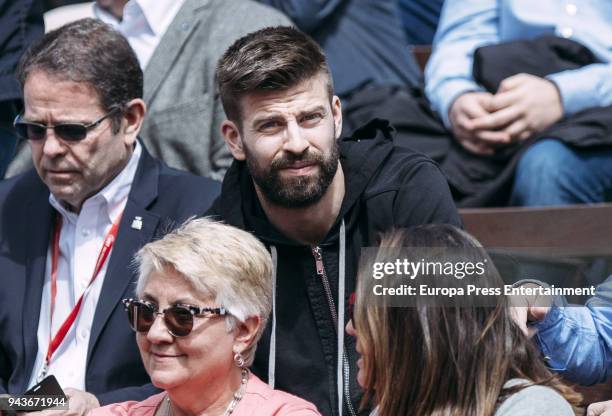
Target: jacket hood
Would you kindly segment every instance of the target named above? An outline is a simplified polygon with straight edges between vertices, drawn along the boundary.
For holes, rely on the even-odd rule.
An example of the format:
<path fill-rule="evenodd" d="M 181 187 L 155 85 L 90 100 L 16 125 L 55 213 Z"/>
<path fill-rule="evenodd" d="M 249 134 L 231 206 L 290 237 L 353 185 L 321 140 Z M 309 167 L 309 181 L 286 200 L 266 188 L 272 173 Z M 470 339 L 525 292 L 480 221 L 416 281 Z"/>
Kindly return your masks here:
<path fill-rule="evenodd" d="M 345 195 L 339 215 L 331 229 L 320 245 L 324 246 L 337 241 L 341 221 L 344 217 L 347 229 L 355 227 L 359 211 L 359 202 L 372 178 L 376 175 L 393 148 L 393 128 L 387 120 L 374 119 L 349 136 L 339 140 L 340 162 L 345 176 Z M 223 181 L 221 195 L 212 208 L 213 213 L 223 213 L 223 220 L 228 224 L 250 231 L 267 243 L 279 245 L 302 245 L 287 238 L 269 222 L 257 197 L 251 177 L 245 162 L 234 160 Z"/>

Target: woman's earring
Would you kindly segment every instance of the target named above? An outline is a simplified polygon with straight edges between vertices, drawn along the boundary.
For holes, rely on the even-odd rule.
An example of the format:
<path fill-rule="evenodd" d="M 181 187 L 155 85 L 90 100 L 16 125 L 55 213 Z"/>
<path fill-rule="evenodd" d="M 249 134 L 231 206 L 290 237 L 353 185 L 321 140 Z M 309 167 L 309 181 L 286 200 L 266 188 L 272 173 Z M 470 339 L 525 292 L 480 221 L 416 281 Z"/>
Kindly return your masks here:
<path fill-rule="evenodd" d="M 234 361 L 237 367 L 242 368 L 246 367 L 245 366 L 245 360 L 241 353 L 239 352 L 235 352 L 234 357 Z"/>

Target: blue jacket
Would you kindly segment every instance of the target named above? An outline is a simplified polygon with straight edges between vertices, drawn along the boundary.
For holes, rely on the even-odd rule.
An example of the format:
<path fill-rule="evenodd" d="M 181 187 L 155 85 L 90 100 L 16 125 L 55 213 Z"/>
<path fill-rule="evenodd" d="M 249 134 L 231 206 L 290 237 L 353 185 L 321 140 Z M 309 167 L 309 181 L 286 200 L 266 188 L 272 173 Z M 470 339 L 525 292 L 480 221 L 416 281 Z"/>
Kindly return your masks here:
<path fill-rule="evenodd" d="M 593 384 L 602 382 L 612 377 L 612 275 L 606 281 L 597 287 L 595 296 L 588 300 L 585 306 L 568 305 L 564 299 L 559 297 L 544 320 L 536 324 L 538 331 L 536 338 L 544 355 L 549 358 L 549 366 L 554 370 L 561 373 L 567 379 L 583 384 Z"/>

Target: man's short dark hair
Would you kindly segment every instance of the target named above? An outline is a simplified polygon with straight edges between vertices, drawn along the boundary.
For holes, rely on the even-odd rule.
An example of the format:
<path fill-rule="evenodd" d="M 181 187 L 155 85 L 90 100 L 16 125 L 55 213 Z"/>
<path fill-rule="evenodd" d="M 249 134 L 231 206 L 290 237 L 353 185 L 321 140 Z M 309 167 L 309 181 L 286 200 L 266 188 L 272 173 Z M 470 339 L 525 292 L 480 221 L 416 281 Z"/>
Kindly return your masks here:
<path fill-rule="evenodd" d="M 218 62 L 216 73 L 221 100 L 227 117 L 234 122 L 240 122 L 240 99 L 245 95 L 252 92 L 282 90 L 292 87 L 321 73 L 327 74 L 327 85 L 330 101 L 333 95 L 333 87 L 330 73 L 323 50 L 311 37 L 292 27 L 279 26 L 265 28 L 246 35 L 231 45 Z"/>
<path fill-rule="evenodd" d="M 50 32 L 27 50 L 20 62 L 18 70 L 18 78 L 23 90 L 27 78 L 32 72 L 40 70 L 48 75 L 63 81 L 81 82 L 89 84 L 97 94 L 101 105 L 107 112 L 116 107 L 124 108 L 126 103 L 135 98 L 143 98 L 143 74 L 136 55 L 123 35 L 106 24 L 95 19 L 87 18 L 70 23 Z M 119 129 L 122 112 L 112 117 L 114 133 Z"/>

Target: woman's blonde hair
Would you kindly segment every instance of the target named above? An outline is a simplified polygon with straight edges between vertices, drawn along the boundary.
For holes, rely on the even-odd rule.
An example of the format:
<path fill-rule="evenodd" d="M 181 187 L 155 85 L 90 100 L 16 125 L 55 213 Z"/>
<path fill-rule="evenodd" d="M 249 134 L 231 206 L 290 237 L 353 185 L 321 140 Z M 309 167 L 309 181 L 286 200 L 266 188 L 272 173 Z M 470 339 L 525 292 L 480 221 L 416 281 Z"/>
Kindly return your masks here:
<path fill-rule="evenodd" d="M 137 295 L 141 296 L 151 273 L 170 268 L 181 274 L 194 290 L 214 299 L 217 305 L 225 308 L 230 314 L 227 318 L 229 332 L 235 328 L 235 319 L 242 322 L 252 316 L 258 316 L 261 321 L 259 331 L 250 347 L 242 352 L 247 365 L 252 365 L 257 342 L 260 338 L 270 313 L 272 300 L 272 263 L 270 255 L 263 244 L 250 233 L 228 225 L 205 218 L 189 220 L 162 238 L 147 244 L 139 250 L 136 256 L 139 274 L 136 290 Z"/>
<path fill-rule="evenodd" d="M 581 396 L 565 385 L 546 367 L 538 351 L 511 319 L 507 297 L 497 296 L 497 305 L 476 307 L 473 303 L 450 306 L 431 306 L 419 302 L 415 307 L 390 307 L 387 296 L 372 302 L 372 276 L 367 274 L 368 266 L 360 270 L 354 318 L 359 341 L 364 350 L 365 394 L 362 405 L 370 404 L 378 406 L 378 416 L 403 416 L 408 415 L 431 416 L 491 416 L 505 397 L 529 385 L 542 385 L 552 387 L 574 406 L 575 414 L 581 414 L 579 408 Z M 466 233 L 450 225 L 427 225 L 392 232 L 384 236 L 375 262 L 394 261 L 400 247 L 473 247 L 465 260 L 475 262 L 484 259 L 492 266 L 492 261 L 476 240 Z M 529 384 L 504 389 L 504 384 L 511 378 L 527 379 Z M 488 267 L 488 280 L 502 282 L 495 267 Z M 428 277 L 428 286 L 435 286 L 440 276 Z"/>

